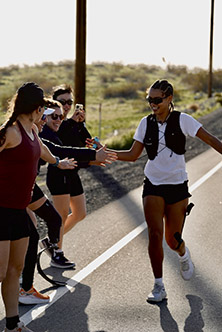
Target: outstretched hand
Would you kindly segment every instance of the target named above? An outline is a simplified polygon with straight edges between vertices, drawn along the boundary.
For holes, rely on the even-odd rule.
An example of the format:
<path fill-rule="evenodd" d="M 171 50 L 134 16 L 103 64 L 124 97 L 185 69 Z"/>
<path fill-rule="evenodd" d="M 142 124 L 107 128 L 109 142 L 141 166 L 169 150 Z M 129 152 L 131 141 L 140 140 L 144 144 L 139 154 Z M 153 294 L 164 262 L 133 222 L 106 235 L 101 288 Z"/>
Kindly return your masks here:
<path fill-rule="evenodd" d="M 114 152 L 107 150 L 107 146 L 106 145 L 96 151 L 96 162 L 99 162 L 101 166 L 105 166 L 105 164 L 110 164 L 115 161 L 117 160 L 117 156 L 116 152 Z"/>
<path fill-rule="evenodd" d="M 63 170 L 68 169 L 73 169 L 78 166 L 77 161 L 74 160 L 74 158 L 69 159 L 67 158 L 64 159 L 59 161 L 59 163 L 57 167 Z"/>

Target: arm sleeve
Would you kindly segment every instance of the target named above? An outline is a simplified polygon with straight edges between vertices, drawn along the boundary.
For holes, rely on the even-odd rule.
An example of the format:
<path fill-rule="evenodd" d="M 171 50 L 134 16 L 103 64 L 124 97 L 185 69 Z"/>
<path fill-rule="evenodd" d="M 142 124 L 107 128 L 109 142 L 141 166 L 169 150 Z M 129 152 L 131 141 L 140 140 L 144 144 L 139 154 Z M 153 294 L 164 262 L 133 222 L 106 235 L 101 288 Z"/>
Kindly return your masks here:
<path fill-rule="evenodd" d="M 93 149 L 84 148 L 70 147 L 57 145 L 43 138 L 42 139 L 43 143 L 47 146 L 52 153 L 53 154 L 63 159 L 67 157 L 70 158 L 76 158 L 74 159 L 80 162 L 83 162 L 83 165 L 79 165 L 79 167 L 84 168 L 88 166 L 88 162 L 96 159 L 96 151 Z"/>

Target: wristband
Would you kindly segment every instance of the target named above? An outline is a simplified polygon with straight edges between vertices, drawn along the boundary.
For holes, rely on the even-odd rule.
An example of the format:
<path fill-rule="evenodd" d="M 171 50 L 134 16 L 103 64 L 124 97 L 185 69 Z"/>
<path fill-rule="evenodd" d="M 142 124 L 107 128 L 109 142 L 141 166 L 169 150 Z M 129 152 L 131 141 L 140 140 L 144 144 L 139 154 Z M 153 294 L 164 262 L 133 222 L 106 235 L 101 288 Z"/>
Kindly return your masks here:
<path fill-rule="evenodd" d="M 60 158 L 56 156 L 56 158 L 55 156 L 56 162 L 50 165 L 53 165 L 51 166 L 57 167 L 59 163 L 60 159 Z"/>

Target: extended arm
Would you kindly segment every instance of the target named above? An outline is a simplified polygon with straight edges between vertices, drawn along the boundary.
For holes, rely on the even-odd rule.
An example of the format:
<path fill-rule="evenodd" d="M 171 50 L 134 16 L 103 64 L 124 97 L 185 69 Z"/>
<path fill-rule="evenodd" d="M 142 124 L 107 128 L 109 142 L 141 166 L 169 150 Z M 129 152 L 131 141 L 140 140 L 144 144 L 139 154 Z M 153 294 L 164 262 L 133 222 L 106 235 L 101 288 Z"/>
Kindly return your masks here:
<path fill-rule="evenodd" d="M 144 147 L 144 145 L 138 141 L 134 141 L 130 149 L 128 150 L 112 150 L 110 151 L 115 151 L 117 154 L 118 160 L 125 161 L 130 161 L 134 162 L 138 159 L 142 152 Z"/>
<path fill-rule="evenodd" d="M 41 139 L 39 137 L 39 141 L 41 148 L 41 159 L 42 159 L 47 162 L 51 164 L 55 164 L 57 163 L 57 159 L 50 151 L 46 145 L 42 143 Z M 57 167 L 63 169 L 72 169 L 76 167 L 76 163 L 73 159 L 65 160 L 64 159 L 60 161 L 59 162 L 57 166 Z"/>
<path fill-rule="evenodd" d="M 196 137 L 197 136 L 199 138 L 204 142 L 213 148 L 217 151 L 222 154 L 222 144 L 220 140 L 211 134 L 206 130 L 202 127 L 197 131 Z"/>
<path fill-rule="evenodd" d="M 85 148 L 71 147 L 57 145 L 43 138 L 42 137 L 42 142 L 46 145 L 51 152 L 52 153 L 60 157 L 60 158 L 64 158 L 68 157 L 69 158 L 75 158 L 75 160 L 83 162 L 86 161 L 91 161 L 96 159 L 96 151 L 92 149 Z"/>

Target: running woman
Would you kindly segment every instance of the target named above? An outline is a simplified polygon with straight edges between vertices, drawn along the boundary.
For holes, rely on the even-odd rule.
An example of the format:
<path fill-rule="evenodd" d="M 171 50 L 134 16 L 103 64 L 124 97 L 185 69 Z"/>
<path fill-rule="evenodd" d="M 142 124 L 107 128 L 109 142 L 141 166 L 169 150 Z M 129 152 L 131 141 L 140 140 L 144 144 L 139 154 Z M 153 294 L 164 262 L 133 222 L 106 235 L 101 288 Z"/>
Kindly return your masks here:
<path fill-rule="evenodd" d="M 219 140 L 204 129 L 201 124 L 189 115 L 174 111 L 173 98 L 173 86 L 166 80 L 157 80 L 147 91 L 147 100 L 152 110 L 152 114 L 143 118 L 140 123 L 134 135 L 134 142 L 129 150 L 116 151 L 119 160 L 126 161 L 135 161 L 139 158 L 145 146 L 148 156 L 148 160 L 145 166 L 144 172 L 145 176 L 142 195 L 145 218 L 147 223 L 149 240 L 148 251 L 154 277 L 154 287 L 147 299 L 148 302 L 159 302 L 167 297 L 163 281 L 163 263 L 164 253 L 162 244 L 164 232 L 164 220 L 165 222 L 165 239 L 169 247 L 177 253 L 180 264 L 181 275 L 184 280 L 190 280 L 194 272 L 194 266 L 192 262 L 190 253 L 182 237 L 182 233 L 184 221 L 190 195 L 188 188 L 188 178 L 185 165 L 185 144 L 186 136 L 197 137 L 220 153 L 222 153 L 222 144 Z"/>

